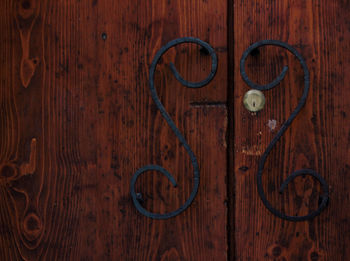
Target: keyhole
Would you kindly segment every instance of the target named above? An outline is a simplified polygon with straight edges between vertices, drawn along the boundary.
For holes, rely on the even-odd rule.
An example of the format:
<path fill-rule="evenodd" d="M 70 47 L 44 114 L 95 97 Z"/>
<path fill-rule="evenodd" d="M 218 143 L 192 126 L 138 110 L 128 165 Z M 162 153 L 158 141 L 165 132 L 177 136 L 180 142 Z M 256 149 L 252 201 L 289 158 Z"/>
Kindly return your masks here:
<path fill-rule="evenodd" d="M 265 98 L 262 92 L 258 90 L 253 89 L 246 92 L 243 98 L 243 103 L 247 110 L 254 112 L 260 111 L 263 107 L 265 103 Z"/>

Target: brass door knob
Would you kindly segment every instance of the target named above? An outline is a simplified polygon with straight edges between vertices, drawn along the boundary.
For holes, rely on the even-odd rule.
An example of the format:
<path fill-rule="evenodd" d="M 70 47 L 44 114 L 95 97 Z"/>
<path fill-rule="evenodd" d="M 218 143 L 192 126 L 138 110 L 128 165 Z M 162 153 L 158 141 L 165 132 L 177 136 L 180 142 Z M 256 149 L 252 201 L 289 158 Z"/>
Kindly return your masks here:
<path fill-rule="evenodd" d="M 260 91 L 255 89 L 252 89 L 245 93 L 243 100 L 243 103 L 246 109 L 252 112 L 256 112 L 262 110 L 265 104 L 265 98 L 264 94 Z"/>

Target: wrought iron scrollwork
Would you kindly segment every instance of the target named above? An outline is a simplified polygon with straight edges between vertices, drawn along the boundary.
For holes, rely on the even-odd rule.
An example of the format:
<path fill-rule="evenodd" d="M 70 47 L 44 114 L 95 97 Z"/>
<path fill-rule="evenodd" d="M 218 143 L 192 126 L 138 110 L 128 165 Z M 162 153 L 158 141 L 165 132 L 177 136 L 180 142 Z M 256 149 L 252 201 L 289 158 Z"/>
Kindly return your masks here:
<path fill-rule="evenodd" d="M 262 91 L 271 89 L 278 85 L 284 78 L 288 70 L 287 66 L 284 67 L 280 75 L 273 81 L 265 85 L 260 85 L 255 83 L 250 80 L 245 71 L 245 62 L 249 54 L 256 52 L 257 48 L 268 45 L 272 45 L 284 48 L 297 57 L 304 71 L 304 90 L 297 106 L 270 143 L 259 161 L 257 177 L 257 187 L 259 195 L 263 203 L 270 212 L 282 219 L 293 221 L 303 221 L 312 219 L 321 213 L 327 205 L 329 197 L 328 185 L 324 179 L 315 171 L 311 169 L 304 169 L 298 170 L 289 175 L 285 181 L 282 184 L 280 188 L 280 193 L 282 193 L 289 183 L 294 180 L 297 176 L 306 175 L 310 175 L 317 179 L 322 186 L 323 193 L 320 197 L 320 202 L 317 210 L 303 216 L 293 216 L 287 215 L 274 208 L 267 199 L 262 184 L 262 176 L 265 163 L 269 154 L 278 141 L 303 107 L 304 106 L 308 95 L 310 84 L 310 75 L 306 63 L 303 58 L 298 52 L 298 51 L 288 44 L 277 40 L 264 40 L 255 43 L 248 47 L 248 49 L 244 52 L 240 61 L 240 72 L 243 79 L 251 88 Z"/>
<path fill-rule="evenodd" d="M 136 209 L 142 214 L 150 218 L 157 219 L 167 219 L 176 216 L 188 208 L 194 199 L 197 193 L 199 185 L 199 176 L 200 178 L 198 163 L 196 157 L 185 139 L 163 106 L 157 94 L 154 84 L 154 77 L 157 65 L 163 54 L 169 49 L 177 45 L 185 43 L 193 43 L 201 46 L 201 51 L 211 56 L 212 64 L 210 73 L 205 80 L 198 82 L 190 82 L 183 79 L 176 69 L 173 63 L 170 63 L 170 68 L 176 79 L 183 85 L 190 88 L 200 88 L 208 84 L 214 78 L 217 68 L 217 57 L 213 48 L 207 43 L 199 39 L 190 37 L 186 37 L 173 40 L 169 42 L 158 51 L 155 56 L 150 67 L 149 78 L 149 86 L 153 100 L 160 112 L 181 143 L 184 147 L 189 155 L 193 166 L 194 176 L 194 183 L 192 191 L 189 197 L 183 205 L 176 210 L 171 212 L 162 214 L 150 212 L 143 208 L 140 202 L 142 198 L 141 194 L 135 192 L 135 185 L 139 176 L 145 172 L 150 171 L 158 171 L 167 177 L 170 182 L 176 187 L 176 182 L 173 176 L 164 168 L 158 165 L 150 165 L 144 166 L 136 171 L 131 180 L 131 195 Z"/>

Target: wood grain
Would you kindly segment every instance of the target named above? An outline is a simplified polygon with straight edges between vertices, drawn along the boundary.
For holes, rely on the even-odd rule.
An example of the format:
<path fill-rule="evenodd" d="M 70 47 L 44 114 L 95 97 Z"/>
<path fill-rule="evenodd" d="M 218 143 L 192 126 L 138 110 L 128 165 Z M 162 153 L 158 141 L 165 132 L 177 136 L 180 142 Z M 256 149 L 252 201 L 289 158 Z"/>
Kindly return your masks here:
<path fill-rule="evenodd" d="M 231 226 L 235 230 L 230 241 L 237 260 L 347 260 L 350 255 L 348 247 L 350 226 L 349 214 L 350 200 L 349 184 L 350 164 L 349 152 L 350 146 L 350 127 L 349 107 L 349 75 L 350 63 L 349 42 L 350 38 L 349 1 L 241 1 L 237 0 L 232 9 L 233 20 L 234 64 L 229 73 L 234 74 L 234 135 L 230 143 L 234 152 L 231 157 L 234 162 L 234 178 L 230 181 L 234 188 L 235 198 L 229 216 L 234 216 Z M 251 44 L 262 39 L 274 39 L 284 41 L 295 47 L 305 59 L 311 73 L 311 86 L 306 105 L 268 158 L 263 176 L 264 188 L 272 205 L 290 215 L 304 215 L 317 207 L 320 190 L 319 184 L 310 177 L 297 178 L 281 196 L 277 191 L 284 179 L 295 170 L 303 168 L 313 168 L 327 180 L 330 187 L 330 204 L 323 213 L 312 221 L 295 223 L 282 220 L 272 215 L 264 206 L 258 196 L 256 185 L 256 176 L 258 160 L 277 131 L 296 106 L 303 89 L 303 73 L 297 59 L 283 50 L 273 47 L 263 47 L 259 54 L 247 60 L 247 72 L 252 79 L 262 84 L 272 81 L 281 71 L 284 65 L 289 65 L 289 72 L 281 84 L 272 90 L 265 92 L 266 102 L 264 110 L 258 113 L 250 113 L 244 109 L 242 102 L 243 95 L 249 89 L 239 75 L 239 63 L 242 53 Z M 275 129 L 271 124 L 272 119 L 276 121 Z"/>
<path fill-rule="evenodd" d="M 0 92 L 1 109 L 0 146 L 0 260 L 225 260 L 227 256 L 226 229 L 226 147 L 227 112 L 226 108 L 227 86 L 227 46 L 226 31 L 227 5 L 225 1 L 130 1 L 94 0 L 82 1 L 6 0 L 0 2 L 1 53 Z M 199 90 L 188 90 L 176 81 L 167 65 L 172 60 L 185 79 L 196 81 L 206 77 L 210 68 L 210 57 L 200 53 L 198 46 L 186 45 L 170 50 L 157 70 L 156 85 L 161 100 L 197 156 L 201 172 L 200 190 L 192 206 L 180 216 L 166 221 L 151 220 L 139 214 L 132 204 L 129 186 L 132 175 L 141 166 L 152 163 L 162 165 L 172 172 L 179 186 L 175 189 L 158 173 L 143 176 L 136 187 L 144 196 L 146 209 L 163 212 L 175 209 L 185 201 L 192 189 L 192 168 L 188 156 L 156 109 L 150 96 L 148 84 L 148 68 L 155 54 L 162 45 L 175 38 L 186 36 L 197 37 L 210 43 L 218 53 L 219 69 L 213 82 Z"/>
<path fill-rule="evenodd" d="M 0 61 L 0 260 L 299 260 L 346 260 L 350 254 L 347 246 L 350 241 L 349 186 L 350 158 L 349 77 L 350 4 L 348 0 L 316 1 L 255 1 L 247 0 L 211 1 L 202 0 L 184 1 L 130 1 L 94 0 L 83 1 L 5 0 L 0 2 Z M 278 194 L 279 185 L 294 169 L 313 168 L 325 178 L 330 186 L 330 203 L 327 209 L 313 221 L 294 223 L 281 220 L 269 213 L 259 199 L 256 188 L 256 173 L 258 160 L 282 123 L 287 119 L 302 93 L 303 75 L 298 60 L 283 50 L 273 47 L 262 48 L 259 54 L 247 60 L 247 71 L 252 79 L 261 83 L 268 83 L 278 75 L 283 65 L 289 65 L 289 73 L 279 86 L 265 93 L 267 102 L 263 112 L 251 114 L 242 106 L 242 97 L 248 89 L 239 75 L 239 60 L 244 50 L 252 43 L 264 39 L 278 39 L 293 45 L 305 58 L 311 73 L 311 87 L 307 104 L 268 158 L 263 178 L 268 197 L 274 206 L 289 214 L 303 215 L 317 207 L 320 190 L 319 184 L 310 177 L 296 179 L 282 195 Z M 161 100 L 198 158 L 201 174 L 199 193 L 191 207 L 178 217 L 162 221 L 145 218 L 137 212 L 132 203 L 129 186 L 132 174 L 145 164 L 159 164 L 171 171 L 179 186 L 174 189 L 163 176 L 154 172 L 141 176 L 136 190 L 142 192 L 147 210 L 163 213 L 176 209 L 186 200 L 192 188 L 192 167 L 188 156 L 156 108 L 149 94 L 148 69 L 155 54 L 162 45 L 176 37 L 193 36 L 211 43 L 219 57 L 218 73 L 210 85 L 198 90 L 185 89 L 172 75 L 168 65 L 172 61 L 185 79 L 196 81 L 206 77 L 210 68 L 210 58 L 199 51 L 197 46 L 187 44 L 170 50 L 157 68 L 155 84 Z M 227 225 L 227 196 L 230 209 Z"/>

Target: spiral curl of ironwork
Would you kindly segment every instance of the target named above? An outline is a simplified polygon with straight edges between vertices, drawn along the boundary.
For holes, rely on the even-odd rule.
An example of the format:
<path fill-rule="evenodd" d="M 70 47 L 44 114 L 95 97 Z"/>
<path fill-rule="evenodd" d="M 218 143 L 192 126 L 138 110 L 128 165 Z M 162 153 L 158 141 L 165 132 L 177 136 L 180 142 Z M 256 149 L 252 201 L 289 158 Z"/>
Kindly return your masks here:
<path fill-rule="evenodd" d="M 280 218 L 291 221 L 301 221 L 310 220 L 319 215 L 327 205 L 329 198 L 329 194 L 328 185 L 324 179 L 315 171 L 311 169 L 304 169 L 298 170 L 289 175 L 285 181 L 281 185 L 279 192 L 282 193 L 289 183 L 294 180 L 297 176 L 306 175 L 310 175 L 317 179 L 322 186 L 323 193 L 320 197 L 321 201 L 317 209 L 307 215 L 301 216 L 293 216 L 287 215 L 274 208 L 269 201 L 268 201 L 264 192 L 262 181 L 262 176 L 264 168 L 268 155 L 303 107 L 305 105 L 309 90 L 310 84 L 310 75 L 305 61 L 298 51 L 288 44 L 277 40 L 263 40 L 255 43 L 248 47 L 248 49 L 244 52 L 240 61 L 240 72 L 243 79 L 247 85 L 254 89 L 262 91 L 271 89 L 278 85 L 284 78 L 288 70 L 288 66 L 285 66 L 279 76 L 271 82 L 265 85 L 260 85 L 251 81 L 247 75 L 245 69 L 245 62 L 249 54 L 256 50 L 260 47 L 268 45 L 272 45 L 284 48 L 297 57 L 304 71 L 304 90 L 297 106 L 270 143 L 260 159 L 258 167 L 257 180 L 257 187 L 258 193 L 263 203 L 268 210 Z"/>
<path fill-rule="evenodd" d="M 197 160 L 189 145 L 163 106 L 157 94 L 154 84 L 154 78 L 157 65 L 163 54 L 171 48 L 177 45 L 185 43 L 192 43 L 200 45 L 205 53 L 210 55 L 212 62 L 211 71 L 207 78 L 199 82 L 190 82 L 183 79 L 176 69 L 173 63 L 170 63 L 170 68 L 176 79 L 183 85 L 189 88 L 200 88 L 208 84 L 214 78 L 217 68 L 217 57 L 213 48 L 207 43 L 197 38 L 189 37 L 182 38 L 178 38 L 169 42 L 158 51 L 155 56 L 150 67 L 149 80 L 150 91 L 154 102 L 158 109 L 189 155 L 193 166 L 194 183 L 192 191 L 189 197 L 184 204 L 174 211 L 162 214 L 150 212 L 141 206 L 140 199 L 140 193 L 135 193 L 135 185 L 139 176 L 148 171 L 157 171 L 165 175 L 175 188 L 177 185 L 175 179 L 166 169 L 158 165 L 148 165 L 142 167 L 136 171 L 131 180 L 131 196 L 136 209 L 145 216 L 155 219 L 167 219 L 178 215 L 187 209 L 194 199 L 198 191 L 200 174 L 199 173 L 199 168 Z"/>

